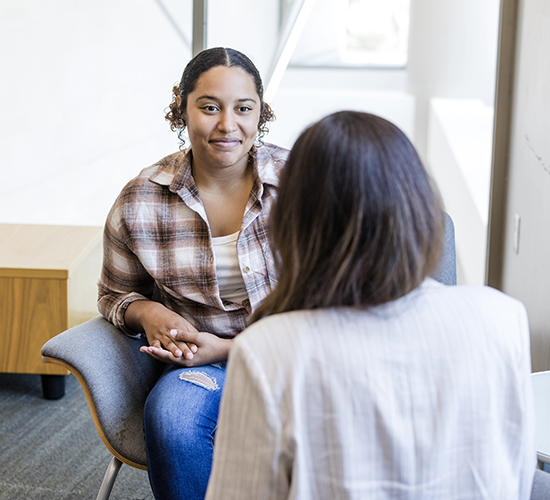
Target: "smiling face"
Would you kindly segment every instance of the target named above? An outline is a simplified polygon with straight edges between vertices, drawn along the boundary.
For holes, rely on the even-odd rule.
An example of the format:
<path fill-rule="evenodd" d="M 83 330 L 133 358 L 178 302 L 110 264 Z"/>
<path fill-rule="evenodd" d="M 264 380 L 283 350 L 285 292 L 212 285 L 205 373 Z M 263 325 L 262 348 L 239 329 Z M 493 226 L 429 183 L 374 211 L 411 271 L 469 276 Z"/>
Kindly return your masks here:
<path fill-rule="evenodd" d="M 261 108 L 260 99 L 255 89 L 253 78 L 246 72 L 238 67 L 217 66 L 205 72 L 199 77 L 195 89 L 188 95 L 185 120 L 193 153 L 194 168 L 220 169 L 230 167 L 245 168 L 248 161 L 248 153 L 252 147 L 257 134 Z"/>

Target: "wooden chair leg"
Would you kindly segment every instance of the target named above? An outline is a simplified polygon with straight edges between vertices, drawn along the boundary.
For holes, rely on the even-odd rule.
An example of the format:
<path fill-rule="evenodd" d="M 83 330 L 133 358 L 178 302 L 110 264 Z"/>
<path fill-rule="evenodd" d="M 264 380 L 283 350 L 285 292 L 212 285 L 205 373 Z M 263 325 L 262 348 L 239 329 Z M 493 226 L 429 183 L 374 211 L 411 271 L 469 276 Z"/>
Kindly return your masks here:
<path fill-rule="evenodd" d="M 96 500 L 107 500 L 109 497 L 111 492 L 118 473 L 122 464 L 122 463 L 117 457 L 113 457 L 105 473 L 98 495 Z"/>

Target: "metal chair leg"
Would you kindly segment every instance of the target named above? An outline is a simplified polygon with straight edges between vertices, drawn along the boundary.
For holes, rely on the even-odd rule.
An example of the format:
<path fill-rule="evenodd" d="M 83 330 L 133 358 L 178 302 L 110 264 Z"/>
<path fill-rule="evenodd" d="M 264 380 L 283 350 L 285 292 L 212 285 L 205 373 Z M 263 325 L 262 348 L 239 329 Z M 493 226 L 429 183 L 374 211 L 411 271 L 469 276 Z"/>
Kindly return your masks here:
<path fill-rule="evenodd" d="M 105 473 L 98 495 L 96 500 L 107 500 L 109 497 L 111 492 L 118 473 L 122 464 L 122 463 L 117 457 L 113 457 Z"/>

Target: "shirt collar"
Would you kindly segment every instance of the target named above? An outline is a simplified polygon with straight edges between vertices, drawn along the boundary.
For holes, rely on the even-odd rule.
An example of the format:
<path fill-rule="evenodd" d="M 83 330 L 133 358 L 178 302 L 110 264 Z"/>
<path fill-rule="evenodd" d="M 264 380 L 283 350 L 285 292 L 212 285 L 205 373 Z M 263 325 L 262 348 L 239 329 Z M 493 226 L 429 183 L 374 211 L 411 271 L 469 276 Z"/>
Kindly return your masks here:
<path fill-rule="evenodd" d="M 182 195 L 182 191 L 188 191 L 194 198 L 198 197 L 198 190 L 193 178 L 191 170 L 191 147 L 183 151 L 172 154 L 159 162 L 159 169 L 149 178 L 152 182 L 169 187 L 170 191 Z M 279 174 L 288 154 L 287 150 L 271 144 L 266 143 L 261 147 L 257 149 L 255 163 L 255 169 L 257 176 L 262 184 L 269 184 L 277 187 L 279 184 Z"/>

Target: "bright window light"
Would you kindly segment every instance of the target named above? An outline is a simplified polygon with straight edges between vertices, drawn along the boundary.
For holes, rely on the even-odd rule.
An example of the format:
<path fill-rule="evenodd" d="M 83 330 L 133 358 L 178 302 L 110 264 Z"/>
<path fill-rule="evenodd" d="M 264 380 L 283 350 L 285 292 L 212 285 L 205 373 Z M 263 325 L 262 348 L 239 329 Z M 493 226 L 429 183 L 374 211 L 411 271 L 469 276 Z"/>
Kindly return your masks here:
<path fill-rule="evenodd" d="M 344 18 L 344 32 L 341 37 L 340 57 L 342 62 L 354 65 L 359 64 L 389 66 L 405 66 L 407 62 L 409 23 L 409 8 L 410 0 L 348 0 L 347 12 Z"/>
<path fill-rule="evenodd" d="M 359 67 L 406 67 L 408 58 L 408 51 L 410 0 L 315 0 L 315 4 L 291 59 L 292 66 Z"/>

